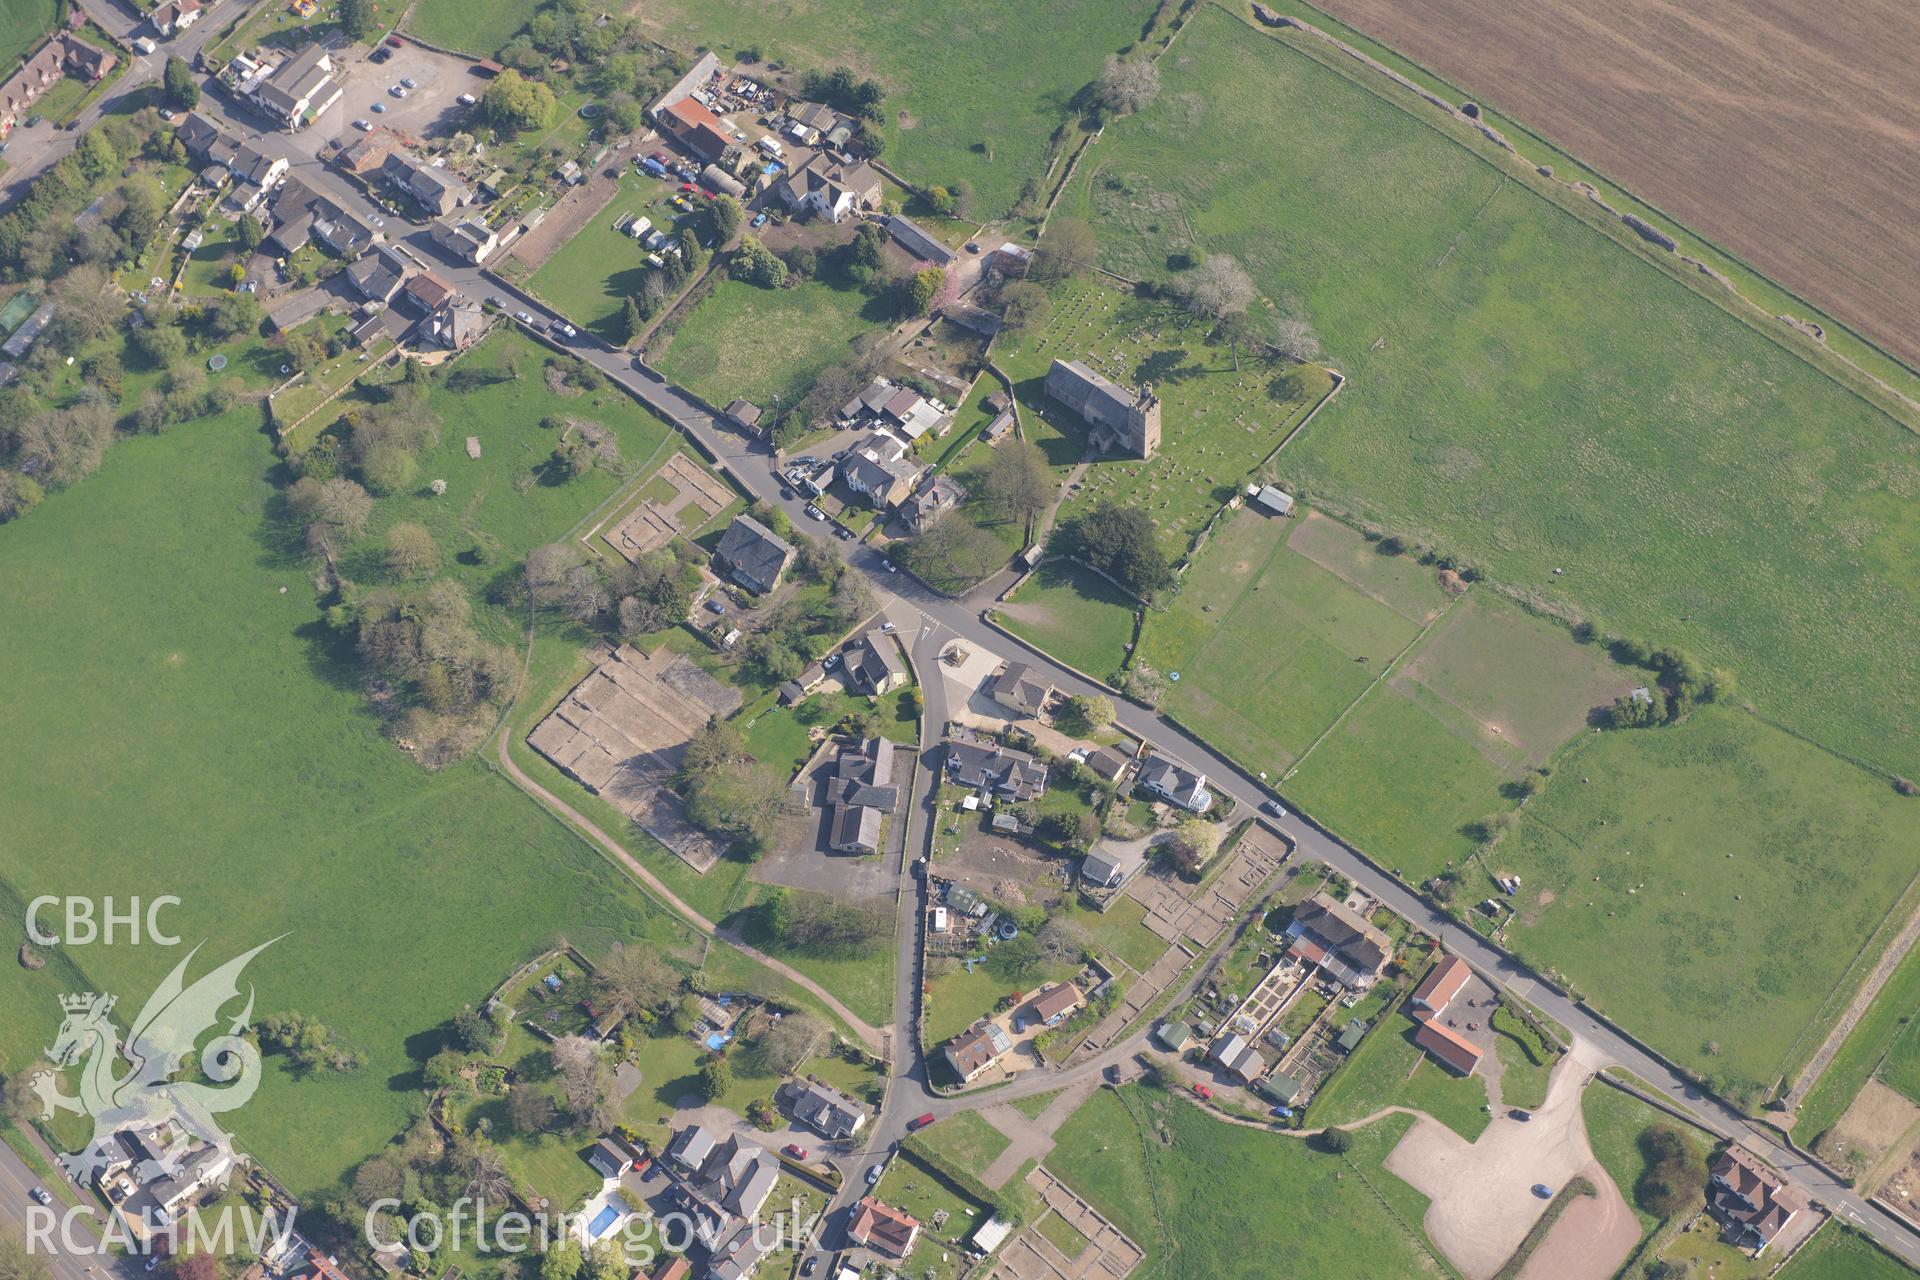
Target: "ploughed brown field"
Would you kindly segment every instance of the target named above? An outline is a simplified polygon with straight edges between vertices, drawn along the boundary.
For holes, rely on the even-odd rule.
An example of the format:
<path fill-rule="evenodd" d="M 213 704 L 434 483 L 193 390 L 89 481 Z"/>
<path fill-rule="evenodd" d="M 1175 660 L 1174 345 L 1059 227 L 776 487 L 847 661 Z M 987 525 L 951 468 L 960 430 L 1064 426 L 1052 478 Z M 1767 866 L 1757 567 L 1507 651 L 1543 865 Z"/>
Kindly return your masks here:
<path fill-rule="evenodd" d="M 1320 9 L 1426 66 L 1726 248 L 1910 364 L 1920 364 L 1920 207 L 1920 12 L 1907 0 L 1573 0 L 1314 0 Z"/>

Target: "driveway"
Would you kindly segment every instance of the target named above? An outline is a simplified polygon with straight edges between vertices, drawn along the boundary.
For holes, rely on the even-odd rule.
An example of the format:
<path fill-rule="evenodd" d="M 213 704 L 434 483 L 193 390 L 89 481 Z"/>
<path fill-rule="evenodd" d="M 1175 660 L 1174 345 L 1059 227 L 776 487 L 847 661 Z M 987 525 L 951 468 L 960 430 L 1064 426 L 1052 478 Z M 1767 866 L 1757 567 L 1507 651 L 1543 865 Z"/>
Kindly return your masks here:
<path fill-rule="evenodd" d="M 1497 1115 L 1477 1141 L 1470 1144 L 1439 1122 L 1422 1117 L 1387 1157 L 1385 1167 L 1431 1199 L 1424 1223 L 1430 1239 L 1469 1280 L 1490 1278 L 1511 1256 L 1549 1204 L 1531 1192 L 1536 1183 L 1558 1190 L 1574 1177 L 1586 1174 L 1599 1190 L 1603 1223 L 1626 1211 L 1618 1191 L 1604 1172 L 1593 1178 L 1597 1166 L 1588 1143 L 1580 1101 L 1583 1085 L 1592 1070 L 1592 1047 L 1578 1042 L 1553 1074 L 1546 1103 L 1533 1111 L 1531 1123 Z M 1555 1273 L 1609 1276 L 1625 1259 L 1625 1249 L 1615 1258 L 1594 1257 L 1592 1271 Z"/>

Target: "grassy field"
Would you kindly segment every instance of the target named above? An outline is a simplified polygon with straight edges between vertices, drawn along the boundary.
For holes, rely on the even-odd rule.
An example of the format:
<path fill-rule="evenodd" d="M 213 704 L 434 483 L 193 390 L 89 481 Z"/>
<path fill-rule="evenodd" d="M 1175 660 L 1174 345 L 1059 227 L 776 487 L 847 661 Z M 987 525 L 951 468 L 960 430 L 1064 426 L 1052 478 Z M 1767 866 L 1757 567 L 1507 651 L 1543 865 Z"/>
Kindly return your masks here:
<path fill-rule="evenodd" d="M 475 5 L 466 0 L 421 0 L 410 10 L 406 29 L 429 43 L 489 57 L 523 28 L 541 6 L 541 0 L 489 0 L 485 5 Z"/>
<path fill-rule="evenodd" d="M 1867 1080 L 1877 1072 L 1885 1082 L 1914 1101 L 1920 1102 L 1920 1074 L 1913 1069 L 1920 1058 L 1920 1041 L 1914 1033 L 1914 1010 L 1920 1006 L 1920 946 L 1908 952 L 1859 1022 L 1854 1027 L 1796 1113 L 1793 1128 L 1796 1138 L 1807 1146 L 1839 1120 Z"/>
<path fill-rule="evenodd" d="M 1139 1275 L 1207 1276 L 1213 1280 L 1250 1280 L 1284 1274 L 1331 1280 L 1452 1274 L 1432 1254 L 1419 1227 L 1427 1200 L 1380 1168 L 1380 1162 L 1413 1121 L 1393 1116 L 1356 1134 L 1353 1148 L 1345 1157 L 1319 1153 L 1303 1141 L 1224 1124 L 1182 1099 L 1150 1086 L 1129 1086 L 1118 1092 L 1101 1088 L 1059 1130 L 1046 1165 L 1133 1239 L 1146 1253 Z M 1258 1195 L 1221 1194 L 1221 1177 L 1228 1170 Z M 1275 1212 L 1275 1205 L 1293 1206 L 1296 1211 Z"/>
<path fill-rule="evenodd" d="M 1525 954 L 1544 953 L 1597 1006 L 1629 1019 L 1637 1032 L 1679 1062 L 1708 1075 L 1769 1082 L 1797 1049 L 1808 1052 L 1844 1000 L 1826 1003 L 1858 950 L 1908 884 L 1920 853 L 1920 827 L 1911 821 L 1910 802 L 1848 764 L 1744 713 L 1706 707 L 1675 728 L 1601 733 L 1564 760 L 1545 793 L 1527 806 L 1517 836 L 1490 856 L 1491 869 L 1520 872 L 1527 888 L 1514 938 Z M 1792 966 L 1753 966 L 1752 955 L 1795 954 Z"/>
<path fill-rule="evenodd" d="M 1312 1127 L 1353 1124 L 1391 1104 L 1422 1110 L 1472 1143 L 1489 1124 L 1487 1089 L 1480 1076 L 1455 1077 L 1412 1043 L 1413 1023 L 1396 1010 L 1385 1015 L 1385 1023 L 1376 1027 L 1309 1103 L 1305 1123 Z"/>
<path fill-rule="evenodd" d="M 1109 268 L 1160 279 L 1168 253 L 1196 249 L 1239 255 L 1268 294 L 1297 294 L 1351 384 L 1281 456 L 1281 473 L 1317 497 L 1481 563 L 1499 580 L 1601 621 L 1608 631 L 1687 646 L 1709 665 L 1730 668 L 1761 709 L 1830 746 L 1910 774 L 1920 773 L 1911 709 L 1920 703 L 1920 630 L 1911 626 L 1920 571 L 1910 554 L 1920 522 L 1920 441 L 1791 354 L 1387 100 L 1221 10 L 1202 6 L 1180 38 L 1153 106 L 1110 127 L 1063 208 L 1095 219 Z M 1652 565 L 1713 565 L 1713 575 L 1648 572 Z M 1248 147 L 1256 136 L 1287 136 L 1284 148 Z"/>
<path fill-rule="evenodd" d="M 0 65 L 9 72 L 44 39 L 54 24 L 58 7 L 57 0 L 15 0 L 0 11 Z"/>
<path fill-rule="evenodd" d="M 1156 6 L 1154 0 L 1071 0 L 1039 9 L 1015 0 L 987 0 L 966 10 L 966 41 L 954 41 L 951 10 L 930 0 L 889 5 L 877 0 L 778 0 L 749 7 L 716 5 L 699 0 L 669 0 L 646 8 L 640 21 L 676 47 L 716 47 L 724 60 L 749 47 L 797 69 L 849 66 L 857 75 L 877 78 L 888 90 L 885 106 L 886 163 L 912 180 L 929 184 L 970 183 L 982 218 L 1002 215 L 1014 204 L 1025 181 L 1040 178 L 1048 166 L 1049 138 L 1069 117 L 1068 100 L 1097 75 L 1104 57 L 1136 39 Z"/>
<path fill-rule="evenodd" d="M 0 616 L 7 617 L 10 692 L 0 709 L 0 803 L 10 822 L 0 866 L 9 894 L 178 895 L 177 933 L 207 947 L 195 970 L 284 933 L 249 969 L 261 1013 L 296 1010 L 322 1019 L 367 1060 L 351 1075 L 296 1077 L 271 1055 L 258 1096 L 232 1120 L 240 1139 L 299 1195 L 323 1189 L 402 1128 L 419 1103 L 419 1063 L 439 1047 L 436 1028 L 515 965 L 563 934 L 591 956 L 618 938 L 691 954 L 691 939 L 586 845 L 477 762 L 430 776 L 383 739 L 352 673 L 317 622 L 305 564 L 284 558 L 268 515 L 274 459 L 253 404 L 222 417 L 118 442 L 98 474 L 0 535 L 12 572 L 0 576 Z M 167 947 L 69 948 L 63 963 L 0 985 L 0 1052 L 18 1069 L 51 1039 L 62 990 L 118 991 L 124 1007 L 139 1000 L 184 954 Z M 20 914 L 9 910 L 0 931 L 16 936 Z"/>
<path fill-rule="evenodd" d="M 1280 774 L 1372 684 L 1382 669 L 1419 634 L 1419 627 L 1286 545 L 1291 523 L 1243 510 L 1221 525 L 1187 574 L 1184 586 L 1168 608 L 1148 613 L 1137 660 L 1172 679 L 1161 708 L 1247 767 Z"/>
<path fill-rule="evenodd" d="M 1053 561 L 1043 564 L 1008 601 L 998 607 L 998 619 L 1009 631 L 1095 679 L 1104 679 L 1126 661 L 1128 645 L 1132 643 L 1136 602 L 1104 577 L 1070 561 Z"/>
<path fill-rule="evenodd" d="M 1868 1238 L 1839 1223 L 1832 1223 L 1823 1229 L 1795 1255 L 1778 1274 L 1779 1280 L 1909 1280 L 1913 1273 L 1907 1266 L 1882 1250 Z"/>
<path fill-rule="evenodd" d="M 891 1021 L 897 956 L 891 909 L 882 909 L 883 933 L 852 953 L 826 952 L 791 947 L 759 927 L 759 912 L 745 913 L 733 920 L 750 944 L 783 960 L 834 993 L 856 1016 L 877 1027 Z M 743 911 L 752 906 L 764 890 L 758 883 L 750 886 L 742 901 Z"/>
<path fill-rule="evenodd" d="M 769 290 L 723 278 L 695 308 L 654 363 L 665 375 L 719 406 L 741 397 L 770 410 L 776 397 L 789 406 L 804 395 L 820 372 L 846 356 L 846 345 L 861 333 L 888 320 L 884 305 L 852 289 L 839 289 L 815 279 L 790 289 Z"/>
<path fill-rule="evenodd" d="M 629 235 L 615 229 L 615 223 L 630 214 L 649 217 L 657 229 L 673 234 L 672 211 L 663 198 L 672 189 L 667 183 L 627 171 L 623 172 L 613 198 L 553 254 L 528 281 L 529 288 L 572 320 L 613 345 L 624 341 L 624 300 L 639 293 L 646 274 L 653 269 L 646 263 L 646 250 Z"/>
<path fill-rule="evenodd" d="M 1464 861 L 1477 849 L 1466 828 L 1490 812 L 1508 807 L 1499 790 L 1511 777 L 1480 751 L 1476 736 L 1438 718 L 1392 683 L 1376 686 L 1282 785 L 1287 796 L 1386 865 L 1417 881 Z"/>
<path fill-rule="evenodd" d="M 1079 360 L 1124 386 L 1151 384 L 1162 403 L 1162 444 L 1153 460 L 1112 457 L 1089 466 L 1080 488 L 1062 507 L 1062 519 L 1102 501 L 1141 506 L 1153 516 L 1163 549 L 1174 559 L 1184 556 L 1191 540 L 1227 500 L 1242 492 L 1247 475 L 1270 454 L 1332 385 L 1324 368 L 1266 361 L 1242 351 L 1237 368 L 1230 347 L 1205 343 L 1206 329 L 1183 309 L 1168 302 L 1140 299 L 1090 281 L 1073 281 L 1055 290 L 1055 311 L 1045 327 L 1016 334 L 996 352 L 995 361 L 1013 379 L 1028 422 L 1043 420 L 1071 444 L 1072 463 L 1084 452 L 1086 431 L 1081 418 L 1046 399 L 1043 381 L 1054 359 Z"/>

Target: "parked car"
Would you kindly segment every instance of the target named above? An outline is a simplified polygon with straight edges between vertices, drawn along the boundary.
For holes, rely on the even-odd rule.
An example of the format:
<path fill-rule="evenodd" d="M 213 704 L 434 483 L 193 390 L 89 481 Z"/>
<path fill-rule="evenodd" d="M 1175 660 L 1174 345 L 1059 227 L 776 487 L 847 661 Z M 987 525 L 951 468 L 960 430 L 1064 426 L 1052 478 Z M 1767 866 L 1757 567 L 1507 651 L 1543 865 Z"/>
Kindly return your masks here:
<path fill-rule="evenodd" d="M 810 1277 L 818 1267 L 819 1262 L 819 1258 L 816 1256 L 807 1259 L 801 1268 L 800 1273 L 801 1277 Z"/>
<path fill-rule="evenodd" d="M 1533 1194 L 1537 1197 L 1544 1199 L 1551 1199 L 1553 1196 L 1553 1190 L 1545 1184 L 1535 1183 L 1531 1189 Z"/>
<path fill-rule="evenodd" d="M 925 1113 L 908 1123 L 909 1131 L 918 1131 L 935 1123 L 935 1117 L 933 1113 Z"/>
<path fill-rule="evenodd" d="M 893 634 L 897 629 L 896 624 L 890 621 L 883 621 L 880 627 L 882 634 Z"/>
<path fill-rule="evenodd" d="M 489 295 L 485 300 L 486 305 L 499 309 L 504 309 L 506 305 L 505 301 L 497 295 Z"/>
<path fill-rule="evenodd" d="M 811 519 L 824 522 L 827 518 L 824 512 L 815 504 L 809 503 L 805 509 L 806 516 Z"/>
<path fill-rule="evenodd" d="M 35 1202 L 44 1206 L 50 1204 L 52 1197 L 42 1186 L 35 1186 L 30 1190 L 29 1195 Z"/>
<path fill-rule="evenodd" d="M 795 490 L 787 485 L 781 485 L 779 490 L 782 500 L 793 500 L 797 496 Z"/>
<path fill-rule="evenodd" d="M 523 309 L 517 310 L 514 314 L 514 318 L 522 324 L 532 324 L 532 315 Z"/>
<path fill-rule="evenodd" d="M 364 132 L 372 131 L 373 125 L 371 121 L 362 118 L 353 121 L 354 127 Z"/>
<path fill-rule="evenodd" d="M 752 227 L 757 229 L 765 225 L 768 220 L 768 214 L 763 211 L 755 216 L 751 223 Z"/>
<path fill-rule="evenodd" d="M 1288 811 L 1275 800 L 1267 800 L 1261 806 L 1262 810 L 1274 817 L 1283 819 L 1288 817 Z"/>
<path fill-rule="evenodd" d="M 797 1144 L 788 1144 L 783 1150 L 785 1154 L 796 1160 L 804 1161 L 810 1156 L 807 1149 Z"/>
<path fill-rule="evenodd" d="M 399 35 L 390 35 L 387 40 L 388 45 L 396 49 L 405 47 L 405 42 Z"/>
<path fill-rule="evenodd" d="M 457 101 L 461 106 L 473 106 L 477 104 L 478 98 L 473 93 L 463 93 L 458 96 Z"/>
<path fill-rule="evenodd" d="M 834 531 L 836 536 L 844 540 L 853 540 L 853 534 L 848 530 L 843 527 L 836 526 Z"/>
<path fill-rule="evenodd" d="M 1272 1109 L 1272 1114 L 1281 1119 L 1291 1119 L 1295 1114 L 1293 1108 L 1286 1106 L 1277 1106 Z"/>
<path fill-rule="evenodd" d="M 377 101 L 371 105 L 371 112 L 378 114 L 384 114 L 387 108 L 385 103 Z"/>
<path fill-rule="evenodd" d="M 384 63 L 390 59 L 392 55 L 391 50 L 383 47 L 377 50 L 369 56 L 369 62 L 376 64 Z"/>
<path fill-rule="evenodd" d="M 710 611 L 717 614 L 724 614 L 726 611 L 726 606 L 723 600 L 716 597 L 710 597 L 705 603 L 705 607 Z"/>
<path fill-rule="evenodd" d="M 882 563 L 888 573 L 898 573 L 897 568 L 890 559 L 883 558 Z"/>
<path fill-rule="evenodd" d="M 1194 1093 L 1203 1099 L 1208 1100 L 1212 1100 L 1214 1096 L 1212 1089 L 1204 1083 L 1197 1082 L 1192 1085 L 1192 1089 Z"/>
<path fill-rule="evenodd" d="M 822 665 L 824 670 L 833 670 L 840 662 L 842 656 L 838 653 L 831 653 L 823 661 Z"/>
<path fill-rule="evenodd" d="M 411 77 L 404 77 L 400 83 L 410 91 L 419 87 L 415 79 Z"/>
<path fill-rule="evenodd" d="M 1121 1075 L 1119 1066 L 1115 1064 L 1105 1068 L 1104 1075 L 1106 1082 L 1110 1085 L 1117 1087 L 1121 1082 Z"/>
<path fill-rule="evenodd" d="M 1515 1120 L 1523 1122 L 1530 1122 L 1533 1117 L 1530 1112 L 1524 1109 L 1514 1108 L 1508 1112 L 1509 1117 Z"/>
<path fill-rule="evenodd" d="M 869 1186 L 874 1186 L 878 1182 L 884 1171 L 884 1165 L 877 1164 L 869 1167 L 866 1174 L 866 1181 Z"/>

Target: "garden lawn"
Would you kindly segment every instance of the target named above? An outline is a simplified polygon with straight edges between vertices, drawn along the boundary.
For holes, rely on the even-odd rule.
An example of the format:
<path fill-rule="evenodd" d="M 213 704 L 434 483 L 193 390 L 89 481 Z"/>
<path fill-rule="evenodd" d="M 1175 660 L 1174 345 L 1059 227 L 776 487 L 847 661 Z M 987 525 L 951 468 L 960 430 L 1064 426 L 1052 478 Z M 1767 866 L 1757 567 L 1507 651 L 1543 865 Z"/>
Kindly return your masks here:
<path fill-rule="evenodd" d="M 672 189 L 664 182 L 624 171 L 613 196 L 599 211 L 552 255 L 528 281 L 529 288 L 580 326 L 585 327 L 610 344 L 624 342 L 624 300 L 639 293 L 646 274 L 653 270 L 646 261 L 647 250 L 629 235 L 614 228 L 625 215 L 645 216 L 667 235 L 675 234 L 673 211 L 663 198 Z"/>
<path fill-rule="evenodd" d="M 1236 360 L 1232 348 L 1206 342 L 1207 328 L 1174 303 L 1144 300 L 1085 279 L 1056 287 L 1054 313 L 1045 327 L 1018 332 L 995 353 L 996 364 L 1012 379 L 1023 408 L 1023 427 L 1043 422 L 1072 444 L 1073 457 L 1048 456 L 1055 464 L 1078 462 L 1085 448 L 1086 423 L 1045 396 L 1044 379 L 1054 360 L 1080 361 L 1125 387 L 1151 384 L 1162 405 L 1162 443 L 1152 460 L 1109 455 L 1089 464 L 1077 491 L 1068 497 L 1059 515 L 1063 521 L 1102 502 L 1142 507 L 1154 521 L 1162 550 L 1174 561 L 1184 557 L 1191 541 L 1228 500 L 1243 493 L 1247 478 L 1331 388 L 1331 375 L 1322 367 L 1265 359 L 1243 349 Z"/>
<path fill-rule="evenodd" d="M 1286 545 L 1290 523 L 1244 509 L 1220 526 L 1187 575 L 1184 587 L 1165 609 L 1148 612 L 1136 660 L 1169 680 L 1160 708 L 1247 768 L 1280 774 L 1371 686 L 1381 671 L 1419 634 L 1419 627 Z"/>
<path fill-rule="evenodd" d="M 1524 955 L 1545 955 L 1597 1007 L 1629 1021 L 1639 1035 L 1688 1068 L 1732 1084 L 1770 1082 L 1797 1053 L 1810 1053 L 1857 983 L 1856 958 L 1920 866 L 1920 825 L 1912 821 L 1912 802 L 1845 762 L 1746 713 L 1708 706 L 1677 727 L 1602 732 L 1564 760 L 1544 794 L 1525 806 L 1519 830 L 1489 858 L 1493 869 L 1520 872 L 1526 887 L 1513 937 Z M 1753 966 L 1755 954 L 1793 955 L 1792 966 Z"/>
<path fill-rule="evenodd" d="M 1560 1060 L 1531 1028 L 1502 1006 L 1493 1014 L 1492 1027 L 1496 1034 L 1495 1047 L 1502 1069 L 1500 1085 L 1503 1104 L 1529 1109 L 1541 1107 L 1546 1101 L 1551 1073 Z"/>
<path fill-rule="evenodd" d="M 1010 1140 L 976 1112 L 967 1111 L 956 1113 L 919 1132 L 914 1140 L 936 1159 L 977 1178 L 1010 1144 Z"/>
<path fill-rule="evenodd" d="M 1042 564 L 997 611 L 998 620 L 1007 630 L 1094 679 L 1104 679 L 1123 664 L 1133 640 L 1135 600 L 1103 577 L 1071 561 L 1057 560 Z"/>
<path fill-rule="evenodd" d="M 491 0 L 480 6 L 468 0 L 419 0 L 408 13 L 407 31 L 432 44 L 489 57 L 522 29 L 542 5 L 540 0 Z"/>
<path fill-rule="evenodd" d="M 1593 1154 L 1616 1185 L 1641 1226 L 1642 1237 L 1659 1227 L 1664 1219 L 1642 1207 L 1635 1191 L 1649 1166 L 1640 1144 L 1641 1136 L 1657 1124 L 1682 1132 L 1698 1162 L 1701 1188 L 1704 1195 L 1707 1162 L 1714 1144 L 1692 1127 L 1677 1123 L 1633 1096 L 1598 1082 L 1586 1086 L 1581 1098 L 1582 1114 Z"/>
<path fill-rule="evenodd" d="M 1106 911 L 1074 910 L 1064 917 L 1085 932 L 1095 948 L 1121 961 L 1139 973 L 1144 973 L 1164 954 L 1168 944 L 1144 925 L 1145 907 L 1138 899 L 1126 894 L 1116 900 Z"/>
<path fill-rule="evenodd" d="M 277 936 L 248 969 L 259 1015 L 293 1009 L 322 1020 L 366 1059 L 353 1074 L 298 1077 L 270 1054 L 258 1095 L 232 1118 L 239 1139 L 298 1196 L 323 1191 L 407 1124 L 419 1105 L 420 1063 L 440 1046 L 438 1028 L 502 974 L 563 935 L 591 957 L 619 939 L 694 957 L 694 940 L 595 851 L 477 761 L 429 775 L 379 734 L 353 671 L 319 622 L 306 563 L 282 556 L 267 476 L 278 466 L 253 403 L 223 416 L 117 442 L 97 474 L 0 532 L 0 609 L 12 682 L 0 713 L 0 806 L 10 823 L 0 865 L 9 895 L 178 895 L 169 923 L 188 944 L 206 942 L 193 973 Z M 129 1016 L 185 950 L 151 946 L 68 948 L 68 962 L 0 984 L 0 1052 L 16 1070 L 52 1040 L 63 990 L 116 991 Z"/>
<path fill-rule="evenodd" d="M 815 279 L 789 289 L 766 289 L 721 277 L 652 362 L 669 378 L 684 385 L 717 406 L 742 397 L 770 411 L 776 398 L 789 407 L 805 394 L 821 371 L 847 357 L 849 344 L 856 336 L 888 320 L 882 304 L 853 289 L 841 289 Z"/>
<path fill-rule="evenodd" d="M 1920 572 L 1920 439 L 1711 301 L 1457 142 L 1437 112 L 1387 100 L 1388 83 L 1329 50 L 1330 65 L 1220 8 L 1199 6 L 1163 67 L 1163 89 L 1152 106 L 1107 128 L 1059 211 L 1093 218 L 1108 268 L 1160 280 L 1170 253 L 1221 252 L 1241 257 L 1264 293 L 1297 295 L 1350 383 L 1278 459 L 1282 479 L 1330 504 L 1480 564 L 1497 580 L 1623 634 L 1686 647 L 1708 666 L 1729 668 L 1761 710 L 1830 747 L 1909 775 L 1920 775 L 1920 741 L 1911 710 L 1920 704 Z M 1247 146 L 1257 137 L 1286 137 L 1284 147 Z"/>
<path fill-rule="evenodd" d="M 1074 0 L 1038 7 L 1012 0 L 986 0 L 966 10 L 966 40 L 953 40 L 952 10 L 932 0 L 890 4 L 877 0 L 780 0 L 748 7 L 716 5 L 703 0 L 664 0 L 645 9 L 640 20 L 676 48 L 713 47 L 726 63 L 746 48 L 795 68 L 850 67 L 857 76 L 875 76 L 884 86 L 885 162 L 912 181 L 927 184 L 969 183 L 977 194 L 978 217 L 997 217 L 1012 207 L 1028 179 L 1040 179 L 1048 166 L 1049 138 L 1069 117 L 1068 101 L 1096 76 L 1105 57 L 1137 39 L 1156 6 L 1154 0 Z"/>
<path fill-rule="evenodd" d="M 1137 1085 L 1096 1091 L 1057 1133 L 1047 1165 L 1146 1252 L 1140 1275 L 1206 1276 L 1213 1280 L 1263 1280 L 1276 1274 L 1276 1260 L 1284 1260 L 1283 1273 L 1326 1280 L 1452 1275 L 1434 1256 L 1419 1227 L 1427 1200 L 1381 1168 L 1381 1161 L 1413 1121 L 1396 1115 L 1356 1133 L 1352 1150 L 1342 1157 L 1319 1152 L 1302 1140 L 1223 1123 L 1183 1099 L 1157 1088 Z M 1221 1194 L 1225 1171 L 1258 1195 Z"/>
<path fill-rule="evenodd" d="M 1913 1273 L 1907 1266 L 1884 1251 L 1872 1240 L 1835 1221 L 1823 1229 L 1797 1253 L 1778 1274 L 1779 1280 L 1910 1280 Z"/>
<path fill-rule="evenodd" d="M 750 909 L 764 891 L 757 883 L 749 887 L 738 915 L 730 922 L 741 930 L 749 944 L 783 960 L 834 993 L 854 1014 L 872 1026 L 883 1026 L 891 1021 L 897 953 L 894 935 L 895 917 L 890 905 L 881 908 L 882 932 L 854 952 L 826 951 L 791 947 L 761 927 L 760 913 Z M 905 814 L 895 816 L 892 821 L 905 821 Z"/>
<path fill-rule="evenodd" d="M 36 48 L 52 29 L 58 10 L 57 0 L 12 0 L 0 12 L 0 65 L 11 69 Z"/>
<path fill-rule="evenodd" d="M 1456 1077 L 1432 1060 L 1412 1040 L 1414 1025 L 1396 1009 L 1370 1031 L 1346 1061 L 1311 1099 L 1304 1122 L 1311 1127 L 1353 1125 L 1389 1105 L 1400 1105 L 1423 1111 L 1470 1142 L 1476 1141 L 1489 1122 L 1487 1088 L 1480 1076 Z"/>
<path fill-rule="evenodd" d="M 976 963 L 971 974 L 960 964 L 952 971 L 932 978 L 926 1000 L 926 1042 L 930 1047 L 938 1046 L 992 1012 L 1000 999 L 1020 991 L 1036 989 L 1045 982 L 1063 980 L 1071 975 L 1075 966 L 1067 964 L 1051 967 L 1027 984 L 1007 983 L 994 976 L 984 963 Z"/>

